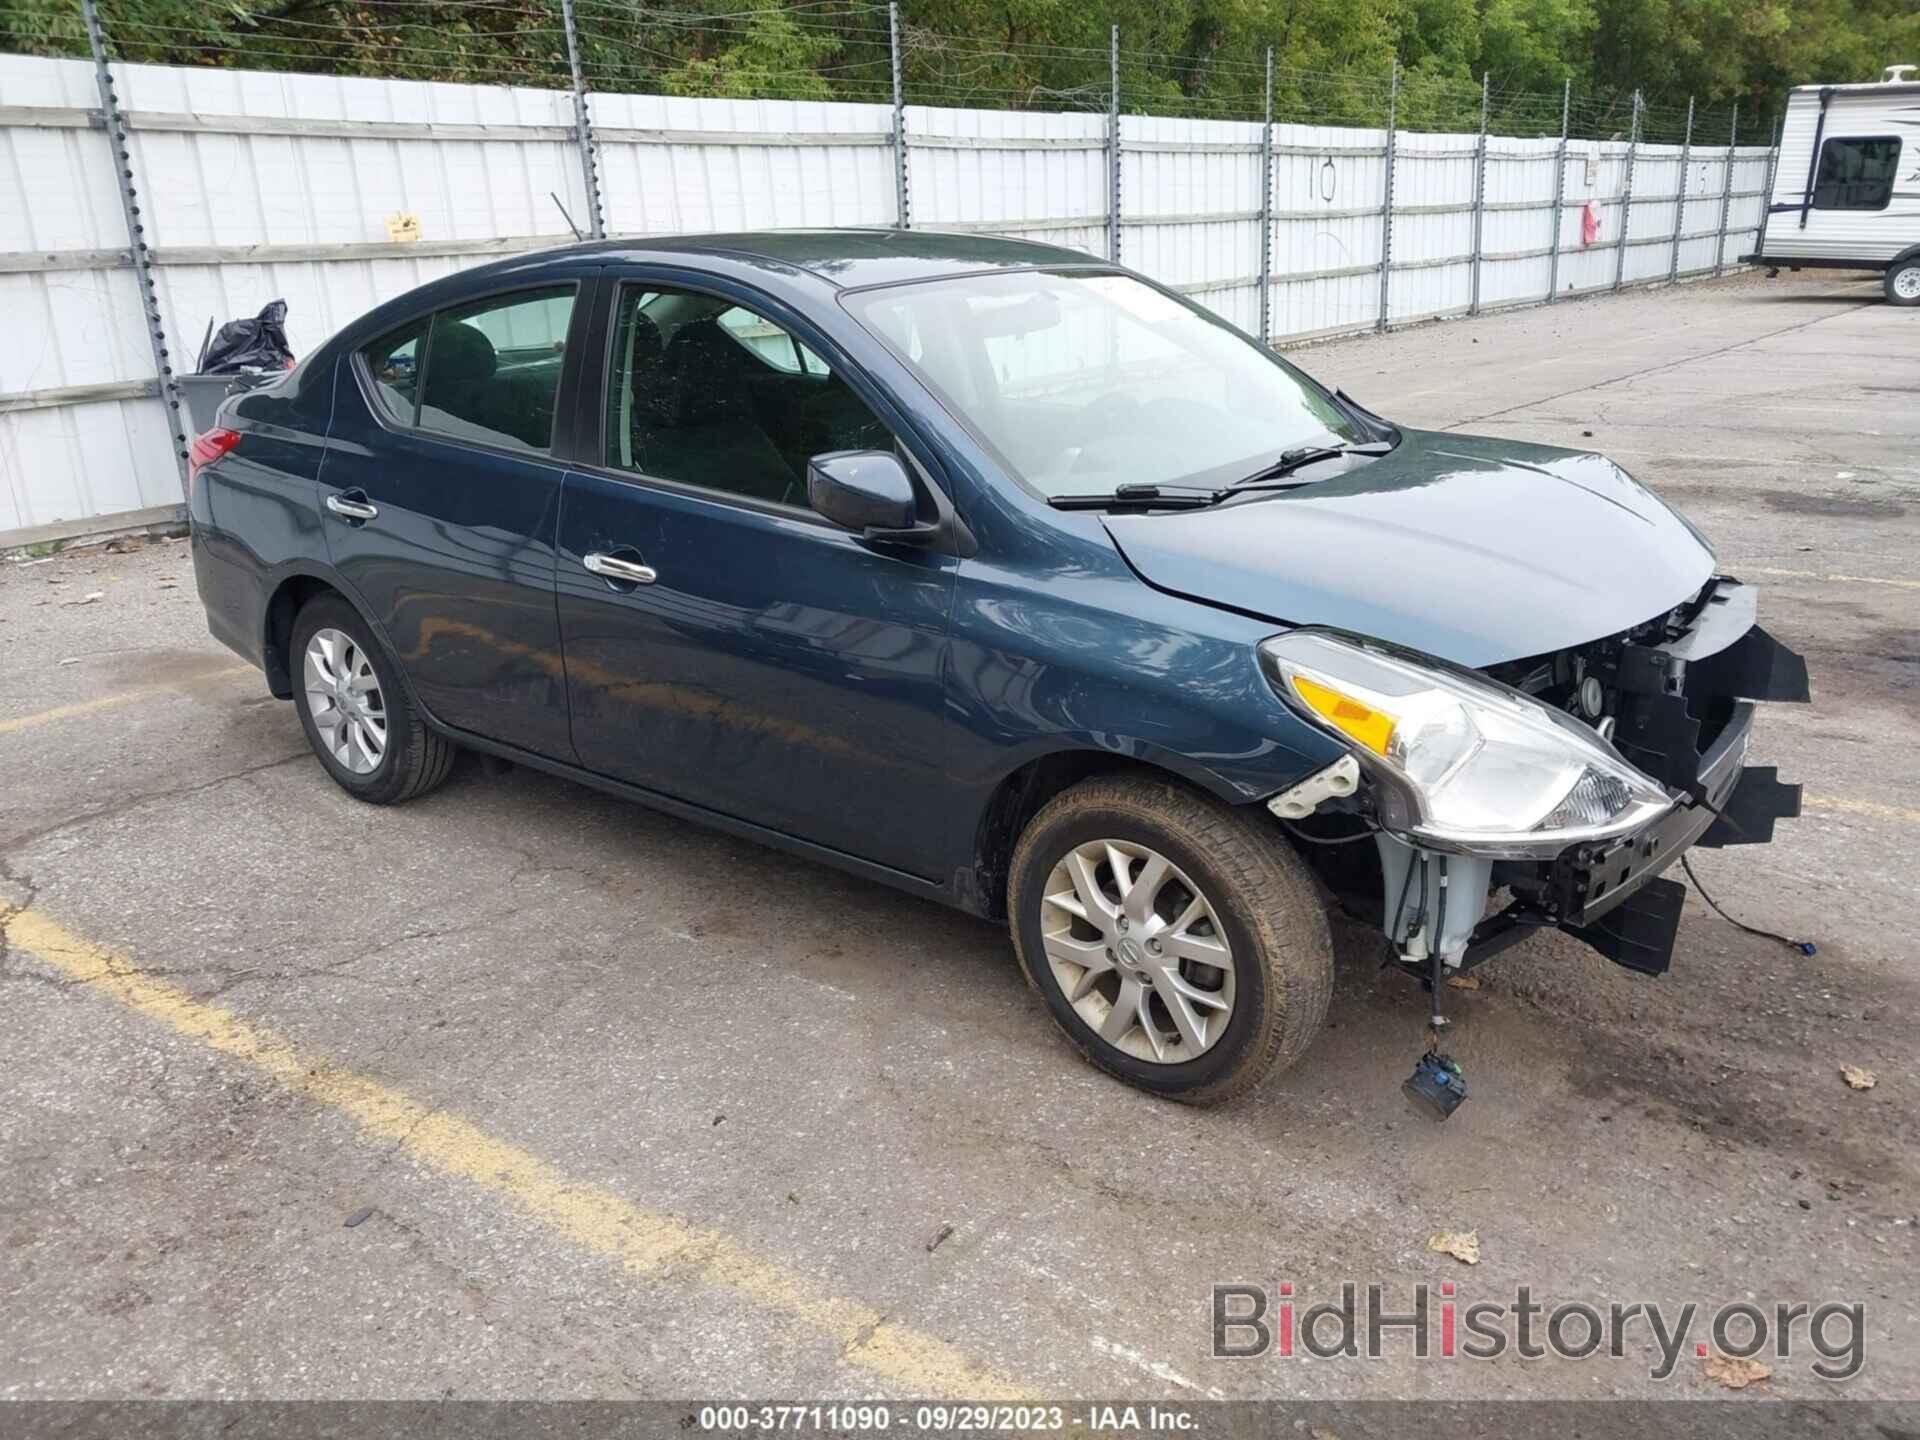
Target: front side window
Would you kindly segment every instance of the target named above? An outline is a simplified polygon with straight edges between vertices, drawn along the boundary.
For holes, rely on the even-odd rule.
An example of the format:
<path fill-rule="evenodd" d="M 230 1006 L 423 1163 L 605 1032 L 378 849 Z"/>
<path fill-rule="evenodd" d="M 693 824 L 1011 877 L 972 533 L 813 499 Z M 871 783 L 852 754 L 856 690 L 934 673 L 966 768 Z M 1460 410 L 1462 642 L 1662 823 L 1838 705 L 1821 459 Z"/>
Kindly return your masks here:
<path fill-rule="evenodd" d="M 1813 208 L 1832 210 L 1883 210 L 1889 205 L 1902 143 L 1897 137 L 1827 139 L 1822 149 L 1812 199 Z"/>
<path fill-rule="evenodd" d="M 551 449 L 558 389 L 575 292 L 569 285 L 492 297 L 434 313 L 428 333 L 414 424 L 422 429 L 452 438 L 512 449 L 546 452 Z M 368 361 L 383 399 L 399 386 L 381 380 L 372 355 Z"/>
<path fill-rule="evenodd" d="M 762 501 L 806 508 L 808 461 L 828 451 L 892 449 L 893 436 L 843 378 L 788 330 L 747 308 L 711 295 L 631 284 L 623 287 L 618 302 L 607 404 L 607 463 L 613 468 Z"/>
<path fill-rule="evenodd" d="M 824 361 L 784 330 L 743 307 L 733 306 L 715 317 L 718 324 L 765 363 L 783 373 L 822 376 L 830 373 Z"/>
<path fill-rule="evenodd" d="M 1044 495 L 1108 491 L 1123 483 L 1230 483 L 1273 462 L 1284 451 L 1299 445 L 1366 438 L 1336 404 L 1261 346 L 1205 313 L 1128 276 L 1095 273 L 1031 271 L 974 276 L 883 288 L 847 297 L 846 304 L 1021 479 Z"/>

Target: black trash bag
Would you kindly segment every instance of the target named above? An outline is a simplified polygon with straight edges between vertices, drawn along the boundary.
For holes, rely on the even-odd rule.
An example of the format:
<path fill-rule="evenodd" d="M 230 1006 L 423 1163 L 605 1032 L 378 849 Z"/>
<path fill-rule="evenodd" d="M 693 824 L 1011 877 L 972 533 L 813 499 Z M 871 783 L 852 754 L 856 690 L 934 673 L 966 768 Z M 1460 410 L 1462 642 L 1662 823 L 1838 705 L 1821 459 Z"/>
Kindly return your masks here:
<path fill-rule="evenodd" d="M 286 370 L 294 361 L 284 327 L 288 307 L 283 299 L 276 299 L 263 308 L 255 318 L 230 321 L 222 326 L 203 349 L 200 370 L 201 374 L 235 374 L 247 369 Z"/>

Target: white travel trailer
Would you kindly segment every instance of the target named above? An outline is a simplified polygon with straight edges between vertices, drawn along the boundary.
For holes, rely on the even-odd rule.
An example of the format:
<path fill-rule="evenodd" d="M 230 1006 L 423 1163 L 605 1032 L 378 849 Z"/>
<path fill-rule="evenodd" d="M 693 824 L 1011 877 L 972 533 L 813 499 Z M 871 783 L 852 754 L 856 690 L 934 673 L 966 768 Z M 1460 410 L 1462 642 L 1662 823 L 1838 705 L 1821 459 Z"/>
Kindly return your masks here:
<path fill-rule="evenodd" d="M 1790 94 L 1768 208 L 1752 262 L 1782 268 L 1827 267 L 1884 271 L 1887 300 L 1897 305 L 1920 306 L 1920 81 L 1909 78 L 1916 65 L 1889 66 L 1882 82 L 1797 88 Z"/>

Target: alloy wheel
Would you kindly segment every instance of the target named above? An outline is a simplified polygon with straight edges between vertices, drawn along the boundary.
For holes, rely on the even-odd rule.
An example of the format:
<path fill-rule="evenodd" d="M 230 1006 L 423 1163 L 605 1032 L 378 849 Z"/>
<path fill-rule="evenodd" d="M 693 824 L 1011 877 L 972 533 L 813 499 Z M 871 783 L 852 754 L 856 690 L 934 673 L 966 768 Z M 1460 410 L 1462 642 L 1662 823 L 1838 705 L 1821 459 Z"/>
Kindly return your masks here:
<path fill-rule="evenodd" d="M 386 754 L 388 719 L 380 684 L 366 651 L 350 636 L 337 628 L 324 628 L 315 632 L 306 646 L 303 665 L 304 688 L 312 721 L 325 749 L 337 763 L 355 775 L 369 775 L 379 768 Z"/>
<path fill-rule="evenodd" d="M 1169 1065 L 1192 1061 L 1219 1041 L 1231 1019 L 1235 997 L 1234 956 L 1212 902 L 1188 876 L 1164 856 L 1144 845 L 1104 838 L 1075 846 L 1053 867 L 1043 891 L 1042 939 L 1050 971 L 1075 1013 L 1107 1043 L 1138 1060 Z"/>

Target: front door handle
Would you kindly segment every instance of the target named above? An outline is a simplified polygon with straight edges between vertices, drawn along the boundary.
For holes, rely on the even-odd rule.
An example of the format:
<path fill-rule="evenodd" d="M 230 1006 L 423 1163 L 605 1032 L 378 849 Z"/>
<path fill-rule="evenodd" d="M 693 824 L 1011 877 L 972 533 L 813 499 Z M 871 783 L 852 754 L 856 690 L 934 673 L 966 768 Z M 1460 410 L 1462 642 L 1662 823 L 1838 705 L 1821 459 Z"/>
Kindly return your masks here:
<path fill-rule="evenodd" d="M 653 584 L 657 578 L 657 572 L 651 567 L 637 561 L 625 559 L 600 552 L 590 552 L 583 557 L 582 564 L 587 570 L 610 580 L 640 584 Z"/>
<path fill-rule="evenodd" d="M 367 501 L 363 491 L 353 490 L 326 496 L 325 502 L 327 509 L 334 514 L 354 522 L 365 522 L 376 518 L 379 513 L 377 507 Z"/>

